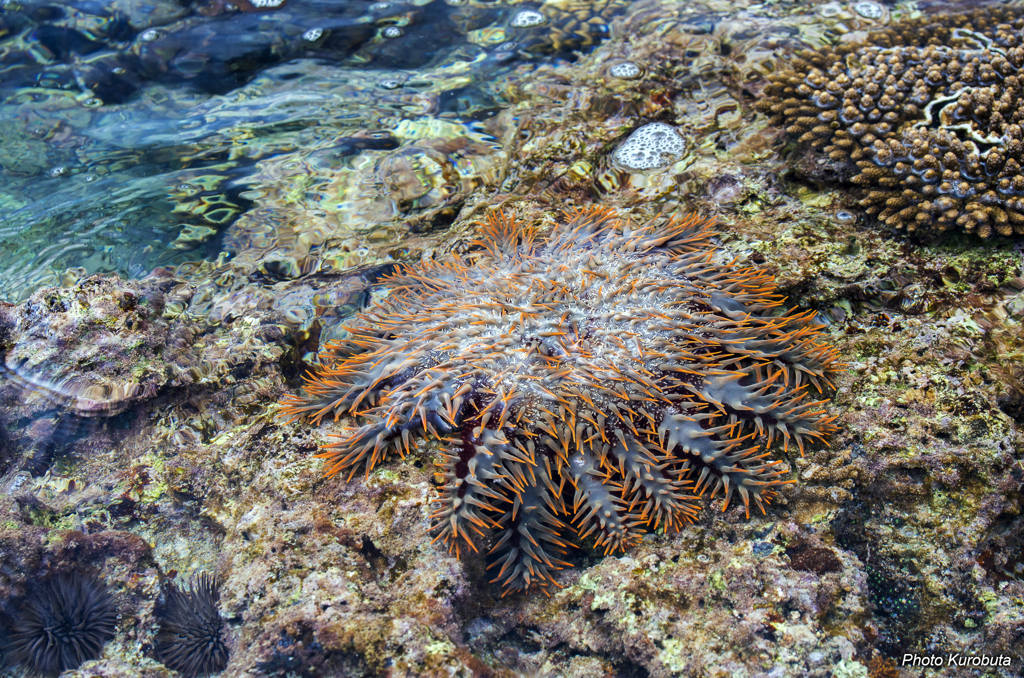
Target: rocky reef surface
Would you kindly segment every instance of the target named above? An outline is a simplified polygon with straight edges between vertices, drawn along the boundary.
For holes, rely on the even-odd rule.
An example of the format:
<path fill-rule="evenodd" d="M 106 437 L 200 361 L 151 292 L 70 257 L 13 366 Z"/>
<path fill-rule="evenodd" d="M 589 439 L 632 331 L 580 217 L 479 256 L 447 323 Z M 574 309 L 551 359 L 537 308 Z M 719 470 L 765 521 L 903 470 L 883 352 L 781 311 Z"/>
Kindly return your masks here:
<path fill-rule="evenodd" d="M 363 35 L 358 20 L 322 28 L 303 24 L 259 54 L 276 54 L 225 94 L 159 104 L 191 109 L 186 121 L 210 140 L 208 164 L 180 168 L 165 193 L 192 216 L 237 210 L 221 224 L 212 216 L 164 236 L 187 252 L 224 248 L 217 255 L 172 262 L 132 279 L 71 268 L 9 279 L 49 283 L 20 289 L 0 313 L 0 673 L 32 676 L 15 651 L 27 600 L 39 583 L 80 572 L 107 587 L 120 617 L 112 638 L 65 677 L 175 676 L 179 667 L 221 665 L 169 661 L 169 616 L 212 637 L 228 657 L 221 676 L 876 676 L 1016 676 L 1024 666 L 1024 434 L 1023 248 L 996 229 L 986 240 L 958 229 L 923 243 L 867 213 L 855 186 L 756 108 L 789 53 L 856 43 L 874 30 L 958 10 L 952 3 L 784 2 L 489 3 L 452 1 L 403 5 L 402 17 Z M 457 557 L 430 535 L 437 440 L 364 474 L 326 478 L 317 451 L 337 440 L 345 421 L 287 422 L 280 407 L 330 341 L 346 337 L 345 321 L 388 294 L 387 277 L 399 264 L 472 257 L 481 221 L 499 207 L 549 232 L 565 209 L 605 205 L 641 223 L 688 211 L 715 218 L 723 261 L 770 275 L 789 305 L 814 312 L 841 363 L 825 413 L 837 429 L 825 440 L 773 451 L 790 479 L 763 515 L 717 497 L 677 532 L 650 531 L 623 553 L 573 547 L 549 592 L 502 592 L 485 553 Z M 194 36 L 233 17 L 244 27 L 294 3 L 153 3 L 131 8 L 122 51 L 148 64 L 120 104 L 113 84 L 102 107 L 131 122 L 165 58 L 153 45 Z M 378 50 L 400 51 L 383 33 L 396 27 L 411 35 L 442 3 L 475 51 L 462 59 L 366 69 L 359 87 L 352 73 Z M 19 128 L 0 165 L 19 168 L 26 204 L 50 177 L 31 144 L 71 159 L 77 131 L 67 124 L 34 137 Z M 296 114 L 328 108 L 328 125 L 284 127 L 280 137 L 230 126 L 290 98 Z M 345 34 L 349 69 L 340 76 L 294 45 Z M 903 655 L 1007 658 L 1008 666 L 900 668 Z M 4 17 L 9 34 L 69 22 L 28 4 Z M 188 59 L 165 66 L 187 85 L 219 77 L 229 58 L 189 70 Z M 338 122 L 361 91 L 377 127 Z M 53 55 L 44 72 L 81 68 L 85 57 Z M 69 105 L 68 90 L 50 90 L 46 106 Z M 180 601 L 197 580 L 200 602 Z M 243 164 L 249 173 L 242 189 L 232 184 Z"/>

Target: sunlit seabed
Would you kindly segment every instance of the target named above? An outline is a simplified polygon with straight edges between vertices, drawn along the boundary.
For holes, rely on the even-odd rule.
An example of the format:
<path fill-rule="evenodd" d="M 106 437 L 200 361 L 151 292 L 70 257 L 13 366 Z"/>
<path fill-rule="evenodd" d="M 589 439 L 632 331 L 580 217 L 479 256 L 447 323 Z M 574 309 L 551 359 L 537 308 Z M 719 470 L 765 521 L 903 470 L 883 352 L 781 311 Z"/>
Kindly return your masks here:
<path fill-rule="evenodd" d="M 34 176 L 9 176 L 0 186 L 0 202 L 5 217 L 0 222 L 0 288 L 6 301 L 20 301 L 36 288 L 96 272 L 113 272 L 125 277 L 142 277 L 154 268 L 199 259 L 215 259 L 221 250 L 220 234 L 249 204 L 240 194 L 260 188 L 244 182 L 257 158 L 265 158 L 325 139 L 331 139 L 381 125 L 384 112 L 395 122 L 417 106 L 409 89 L 371 107 L 357 103 L 331 113 L 324 102 L 341 98 L 352 79 L 317 76 L 320 64 L 299 62 L 272 69 L 257 81 L 227 97 L 213 97 L 189 107 L 161 110 L 145 106 L 155 98 L 167 100 L 173 95 L 144 97 L 141 102 L 95 113 L 74 158 L 61 158 L 45 163 Z M 188 227 L 213 230 L 213 236 L 197 243 L 181 236 Z M 299 72 L 308 71 L 318 86 L 306 89 L 292 78 Z M 5 105 L 0 117 L 17 120 L 20 116 Z"/>
<path fill-rule="evenodd" d="M 295 3 L 272 10 L 264 3 L 240 3 L 242 14 L 219 2 L 197 3 L 190 18 L 183 9 L 137 3 L 116 5 L 128 18 L 99 6 L 80 7 L 62 3 L 9 3 L 0 44 L 0 172 L 0 299 L 19 302 L 40 286 L 66 284 L 88 273 L 111 272 L 131 279 L 144 276 L 157 267 L 217 258 L 225 252 L 224 233 L 266 190 L 259 182 L 248 181 L 258 162 L 290 154 L 313 175 L 327 150 L 334 163 L 348 163 L 364 149 L 393 148 L 401 142 L 364 143 L 401 125 L 435 118 L 464 127 L 464 135 L 502 150 L 496 141 L 470 127 L 506 105 L 493 85 L 498 74 L 558 58 L 595 42 L 608 31 L 603 23 L 581 24 L 570 12 L 616 14 L 627 2 L 597 2 L 581 10 L 565 2 L 566 36 L 552 46 L 549 29 L 511 4 L 418 1 L 410 3 Z M 324 203 L 355 203 L 347 211 L 363 210 L 361 197 L 324 193 Z M 454 158 L 464 178 L 482 171 L 479 160 Z M 365 211 L 367 221 L 399 212 L 378 207 Z M 307 157 L 304 149 L 312 149 L 321 159 Z"/>

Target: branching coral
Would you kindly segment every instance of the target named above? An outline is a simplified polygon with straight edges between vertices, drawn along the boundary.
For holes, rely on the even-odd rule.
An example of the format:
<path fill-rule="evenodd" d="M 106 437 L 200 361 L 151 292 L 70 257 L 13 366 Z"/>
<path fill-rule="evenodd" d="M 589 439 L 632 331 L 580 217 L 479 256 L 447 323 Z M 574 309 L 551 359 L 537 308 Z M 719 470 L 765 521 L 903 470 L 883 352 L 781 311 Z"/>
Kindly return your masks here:
<path fill-rule="evenodd" d="M 801 53 L 788 67 L 773 75 L 759 108 L 800 143 L 824 154 L 833 163 L 847 167 L 851 182 L 865 189 L 860 205 L 886 225 L 912 232 L 942 232 L 957 228 L 982 236 L 1024 234 L 1024 22 L 1020 8 L 990 8 L 962 14 L 915 19 L 869 35 L 863 43 L 839 45 Z"/>
<path fill-rule="evenodd" d="M 785 475 L 754 438 L 803 445 L 834 430 L 818 398 L 837 366 L 834 350 L 822 344 L 811 313 L 784 312 L 769 274 L 716 261 L 709 222 L 696 217 L 638 226 L 624 222 L 608 209 L 572 213 L 545 238 L 501 212 L 488 219 L 474 255 L 407 267 L 390 278 L 391 295 L 356 319 L 349 340 L 332 345 L 324 364 L 307 379 L 306 394 L 285 400 L 286 412 L 318 422 L 327 417 L 354 416 L 362 425 L 344 429 L 322 452 L 330 474 L 368 472 L 394 453 L 404 456 L 421 436 L 436 439 L 442 449 L 435 473 L 440 485 L 431 531 L 457 553 L 495 530 L 496 579 L 509 590 L 548 588 L 571 543 L 570 533 L 592 538 L 606 553 L 626 549 L 648 529 L 676 530 L 697 517 L 699 496 L 724 494 L 723 511 L 735 494 L 764 511 Z"/>

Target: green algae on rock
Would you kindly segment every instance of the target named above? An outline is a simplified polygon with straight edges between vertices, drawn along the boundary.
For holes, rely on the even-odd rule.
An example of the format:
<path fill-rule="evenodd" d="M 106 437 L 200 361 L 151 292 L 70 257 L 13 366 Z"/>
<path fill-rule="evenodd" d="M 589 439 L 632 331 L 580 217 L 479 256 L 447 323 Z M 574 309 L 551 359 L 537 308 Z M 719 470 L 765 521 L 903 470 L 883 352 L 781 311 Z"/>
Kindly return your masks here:
<path fill-rule="evenodd" d="M 786 68 L 773 75 L 758 109 L 770 115 L 773 124 L 784 126 L 788 135 L 826 159 L 825 168 L 814 166 L 811 174 L 837 176 L 864 189 L 860 204 L 885 225 L 921 235 L 959 229 L 982 236 L 1024 234 L 1024 72 L 1023 11 L 1015 8 L 996 8 L 906 21 L 867 35 L 863 42 L 839 44 L 801 53 Z"/>
<path fill-rule="evenodd" d="M 547 589 L 562 566 L 572 530 L 608 553 L 634 546 L 648 529 L 678 530 L 697 516 L 696 498 L 724 494 L 723 511 L 738 493 L 749 517 L 751 503 L 764 512 L 785 474 L 754 439 L 793 441 L 803 453 L 805 441 L 821 440 L 835 429 L 815 396 L 832 387 L 829 378 L 838 368 L 835 351 L 822 343 L 812 313 L 779 313 L 783 301 L 765 273 L 714 261 L 709 222 L 694 216 L 661 224 L 632 225 L 604 207 L 570 213 L 546 238 L 499 211 L 486 223 L 474 255 L 408 267 L 386 280 L 393 292 L 349 326 L 350 338 L 328 346 L 324 362 L 307 380 L 306 395 L 285 398 L 286 413 L 318 422 L 327 417 L 355 416 L 361 425 L 346 429 L 322 451 L 330 474 L 370 472 L 394 453 L 405 456 L 418 438 L 432 436 L 446 448 L 437 464 L 440 488 L 432 531 L 456 553 L 493 529 L 501 535 L 490 552 L 499 554 L 497 578 L 508 590 Z"/>

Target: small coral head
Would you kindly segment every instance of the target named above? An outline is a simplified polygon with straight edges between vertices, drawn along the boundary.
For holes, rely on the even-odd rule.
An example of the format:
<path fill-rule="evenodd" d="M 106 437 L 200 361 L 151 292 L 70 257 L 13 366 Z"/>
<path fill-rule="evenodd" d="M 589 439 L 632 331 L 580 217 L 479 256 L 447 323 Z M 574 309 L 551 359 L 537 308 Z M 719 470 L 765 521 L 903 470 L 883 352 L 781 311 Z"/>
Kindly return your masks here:
<path fill-rule="evenodd" d="M 284 411 L 292 417 L 353 419 L 321 453 L 330 474 L 368 472 L 396 453 L 404 457 L 418 441 L 429 440 L 438 450 L 436 475 L 439 488 L 431 518 L 434 537 L 456 553 L 475 552 L 494 533 L 491 568 L 506 590 L 549 587 L 573 541 L 588 540 L 605 553 L 627 549 L 651 529 L 678 530 L 698 517 L 701 497 L 724 496 L 723 511 L 738 494 L 748 514 L 752 505 L 764 512 L 786 475 L 767 450 L 774 440 L 800 448 L 835 429 L 824 408 L 838 360 L 809 313 L 786 312 L 768 274 L 725 262 L 711 246 L 712 223 L 694 215 L 638 225 L 622 220 L 613 210 L 598 208 L 568 213 L 545 237 L 507 213 L 495 213 L 481 226 L 477 252 L 403 268 L 387 280 L 392 292 L 348 326 L 349 338 L 328 347 L 322 363 L 306 380 L 305 393 L 287 398 Z"/>
<path fill-rule="evenodd" d="M 865 212 L 886 226 L 928 237 L 957 229 L 983 237 L 1024 235 L 1024 81 L 1023 8 L 994 6 L 946 15 L 927 15 L 893 24 L 853 42 L 846 41 L 800 53 L 772 75 L 757 108 L 799 145 L 819 157 L 811 167 L 824 178 L 851 183 Z"/>

